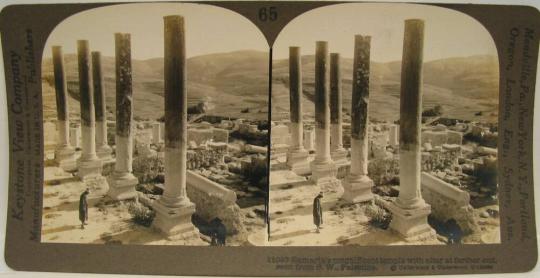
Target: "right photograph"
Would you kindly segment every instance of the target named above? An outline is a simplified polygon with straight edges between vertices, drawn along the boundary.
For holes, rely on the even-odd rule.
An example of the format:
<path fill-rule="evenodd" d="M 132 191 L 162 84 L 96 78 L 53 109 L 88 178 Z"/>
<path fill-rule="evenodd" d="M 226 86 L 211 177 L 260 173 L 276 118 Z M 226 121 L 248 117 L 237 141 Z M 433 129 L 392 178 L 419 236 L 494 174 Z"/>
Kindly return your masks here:
<path fill-rule="evenodd" d="M 500 227 L 497 170 L 499 87 L 499 65 L 496 47 L 488 31 L 475 19 L 457 11 L 433 6 L 410 4 L 338 4 L 309 11 L 292 20 L 280 33 L 273 46 L 271 105 L 269 212 L 269 246 L 398 245 L 500 244 Z"/>

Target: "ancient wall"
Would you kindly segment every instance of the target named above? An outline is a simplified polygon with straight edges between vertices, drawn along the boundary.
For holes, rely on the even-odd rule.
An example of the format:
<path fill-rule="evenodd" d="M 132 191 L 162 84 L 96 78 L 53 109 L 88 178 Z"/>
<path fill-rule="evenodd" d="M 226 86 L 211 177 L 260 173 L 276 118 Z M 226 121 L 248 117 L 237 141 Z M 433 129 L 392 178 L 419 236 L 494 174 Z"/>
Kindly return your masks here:
<path fill-rule="evenodd" d="M 188 143 L 192 141 L 196 143 L 198 145 L 202 144 L 207 141 L 211 140 L 214 137 L 212 129 L 193 129 L 189 128 L 187 134 L 187 141 Z"/>
<path fill-rule="evenodd" d="M 477 228 L 477 224 L 474 217 L 474 212 L 472 207 L 469 203 L 470 197 L 468 193 L 451 184 L 447 183 L 440 179 L 428 173 L 422 172 L 421 177 L 421 182 L 422 196 L 427 203 L 431 205 L 432 215 L 436 218 L 442 221 L 446 221 L 450 219 L 454 219 L 464 232 L 469 233 L 475 231 Z"/>
<path fill-rule="evenodd" d="M 196 206 L 196 214 L 206 221 L 210 221 L 216 217 L 222 220 L 223 224 L 226 226 L 228 234 L 244 233 L 245 231 L 242 220 L 242 215 L 239 207 L 236 203 L 236 194 L 232 191 L 219 184 L 212 181 L 194 172 L 187 170 L 187 193 L 189 198 Z"/>

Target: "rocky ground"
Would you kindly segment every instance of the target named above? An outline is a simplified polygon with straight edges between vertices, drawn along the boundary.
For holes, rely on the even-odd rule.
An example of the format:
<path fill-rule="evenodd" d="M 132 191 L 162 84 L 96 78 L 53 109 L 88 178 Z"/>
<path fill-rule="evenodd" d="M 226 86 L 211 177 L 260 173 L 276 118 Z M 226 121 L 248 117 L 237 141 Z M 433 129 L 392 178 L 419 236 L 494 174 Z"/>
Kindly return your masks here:
<path fill-rule="evenodd" d="M 200 238 L 188 241 L 167 239 L 162 235 L 151 228 L 145 227 L 134 223 L 128 211 L 128 202 L 117 202 L 109 201 L 104 197 L 108 188 L 106 180 L 102 179 L 93 181 L 86 184 L 57 167 L 47 166 L 44 170 L 45 179 L 42 222 L 42 242 L 67 243 L 121 244 L 177 245 L 209 245 Z M 88 225 L 82 230 L 78 212 L 79 196 L 87 187 L 91 190 L 88 197 L 89 207 L 89 216 Z"/>
<path fill-rule="evenodd" d="M 133 215 L 129 213 L 130 201 L 118 202 L 110 201 L 105 197 L 108 187 L 106 177 L 86 184 L 78 180 L 73 174 L 65 172 L 57 166 L 53 159 L 53 148 L 48 148 L 45 155 L 43 212 L 42 223 L 42 242 L 126 244 L 134 244 L 209 245 L 210 237 L 203 232 L 208 230 L 209 224 L 195 215 L 192 220 L 201 232 L 198 239 L 191 241 L 167 239 L 151 228 L 134 221 Z M 227 245 L 264 245 L 266 240 L 265 205 L 266 192 L 251 184 L 244 175 L 227 167 L 212 166 L 195 170 L 201 175 L 221 184 L 236 193 L 239 212 L 238 218 L 242 221 L 246 231 L 227 237 Z M 140 176 L 138 190 L 143 194 L 150 192 L 155 193 L 157 189 L 162 190 L 163 177 L 162 164 L 150 171 L 144 177 Z M 86 187 L 90 187 L 91 193 L 89 197 L 89 224 L 82 230 L 78 218 L 78 209 L 79 197 Z M 135 146 L 134 168 L 137 169 L 137 158 L 141 153 L 141 141 L 136 139 Z M 148 138 L 149 130 L 138 124 L 137 138 Z M 103 173 L 107 177 L 113 170 L 114 164 L 105 165 Z"/>
<path fill-rule="evenodd" d="M 314 198 L 321 190 L 311 182 L 306 180 L 302 181 L 297 177 L 295 183 L 283 183 L 276 185 L 271 181 L 278 181 L 277 176 L 289 175 L 289 177 L 293 175 L 290 171 L 282 170 L 271 173 L 270 196 L 270 231 L 269 246 L 320 246 L 343 245 L 397 245 L 408 244 L 390 231 L 379 228 L 369 223 L 370 219 L 366 214 L 364 205 L 345 205 L 339 199 L 342 193 L 341 187 L 333 192 L 326 192 L 322 200 L 323 214 L 323 228 L 317 234 L 313 220 L 312 211 Z M 444 244 L 438 240 L 433 240 L 422 244 Z"/>
<path fill-rule="evenodd" d="M 373 209 L 388 215 L 381 204 L 395 200 L 399 193 L 399 168 L 395 169 L 381 164 L 386 170 L 380 172 L 387 176 L 375 178 L 376 183 L 384 181 L 384 185 L 377 185 L 374 189 L 379 206 L 369 205 L 371 207 L 355 205 L 351 206 L 342 204 L 339 199 L 343 190 L 339 188 L 334 192 L 325 193 L 322 203 L 324 214 L 324 227 L 320 233 L 316 233 L 312 215 L 312 206 L 313 200 L 320 190 L 305 177 L 298 176 L 284 167 L 285 159 L 281 156 L 276 156 L 271 159 L 272 168 L 270 176 L 270 235 L 269 244 L 277 246 L 365 245 L 438 244 L 449 244 L 449 233 L 450 229 L 447 222 L 442 222 L 430 216 L 429 223 L 437 231 L 437 239 L 430 242 L 412 243 L 403 241 L 387 228 L 389 220 L 382 224 L 374 220 Z M 471 216 L 478 225 L 476 230 L 471 233 L 464 233 L 460 243 L 469 244 L 491 244 L 500 243 L 500 229 L 499 210 L 496 197 L 482 182 L 469 171 L 459 171 L 449 168 L 444 171 L 436 170 L 431 171 L 432 174 L 445 181 L 456 186 L 470 194 L 472 207 Z M 466 152 L 466 163 L 482 158 L 472 152 Z M 370 166 L 370 173 L 375 169 Z"/>

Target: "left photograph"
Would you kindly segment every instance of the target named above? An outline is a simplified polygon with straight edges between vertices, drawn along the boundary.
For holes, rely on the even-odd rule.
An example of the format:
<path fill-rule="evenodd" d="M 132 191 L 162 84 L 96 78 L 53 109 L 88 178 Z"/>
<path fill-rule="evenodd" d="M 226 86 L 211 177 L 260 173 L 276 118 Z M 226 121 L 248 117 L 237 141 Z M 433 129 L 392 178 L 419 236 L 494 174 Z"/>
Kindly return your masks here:
<path fill-rule="evenodd" d="M 160 3 L 156 4 L 122 4 L 93 9 L 76 14 L 62 21 L 49 36 L 43 53 L 42 66 L 44 167 L 43 208 L 40 242 L 61 243 L 228 246 L 261 246 L 266 244 L 268 183 L 267 155 L 268 147 L 268 87 L 269 50 L 264 36 L 249 20 L 229 10 L 208 5 Z"/>

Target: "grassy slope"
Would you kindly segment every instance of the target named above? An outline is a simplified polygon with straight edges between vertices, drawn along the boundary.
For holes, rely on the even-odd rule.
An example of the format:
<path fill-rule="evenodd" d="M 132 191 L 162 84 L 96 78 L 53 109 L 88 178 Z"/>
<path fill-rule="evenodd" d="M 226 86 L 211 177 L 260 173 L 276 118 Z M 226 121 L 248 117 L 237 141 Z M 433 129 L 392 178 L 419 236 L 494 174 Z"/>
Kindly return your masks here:
<path fill-rule="evenodd" d="M 262 120 L 267 119 L 268 87 L 268 53 L 253 51 L 237 51 L 237 52 L 213 54 L 194 57 L 187 60 L 188 80 L 188 100 L 191 105 L 203 100 L 209 100 L 215 107 L 209 114 L 234 117 L 239 117 Z M 133 87 L 135 116 L 153 119 L 158 118 L 163 115 L 163 58 L 158 58 L 146 60 L 133 60 Z M 114 111 L 115 74 L 113 57 L 103 57 L 102 64 L 103 68 L 108 109 L 112 112 Z M 77 60 L 74 54 L 65 55 L 66 72 L 72 98 L 71 106 L 78 111 L 77 68 Z M 54 112 L 54 89 L 44 82 L 44 108 Z M 45 59 L 42 67 L 44 76 L 52 76 L 52 68 L 51 59 Z M 250 113 L 239 113 L 243 108 L 250 108 Z"/>
<path fill-rule="evenodd" d="M 188 59 L 188 101 L 193 104 L 205 99 L 211 101 L 215 108 L 209 113 L 217 115 L 258 119 L 267 119 L 268 81 L 268 53 L 253 51 L 238 51 L 229 53 L 222 53 L 199 56 Z M 427 62 L 424 66 L 424 107 L 431 107 L 437 104 L 443 105 L 446 116 L 470 120 L 476 120 L 493 122 L 497 121 L 498 99 L 498 67 L 496 58 L 489 56 L 473 56 L 462 58 L 452 58 Z M 156 58 L 147 60 L 133 60 L 133 79 L 135 116 L 152 119 L 160 117 L 163 113 L 163 58 Z M 371 72 L 370 117 L 382 120 L 397 120 L 399 113 L 400 61 L 395 62 L 381 63 L 371 62 Z M 275 60 L 273 62 L 272 99 L 273 119 L 288 118 L 288 60 Z M 309 118 L 313 116 L 314 68 L 314 56 L 303 56 L 302 61 L 303 66 L 304 104 L 305 115 Z M 115 89 L 114 58 L 105 56 L 103 62 L 108 109 L 114 111 L 114 93 Z M 75 114 L 78 110 L 77 96 L 77 65 L 76 56 L 72 54 L 65 57 L 67 77 L 72 89 L 71 109 Z M 352 65 L 352 59 L 342 59 L 344 110 L 350 110 Z M 47 115 L 54 115 L 54 89 L 44 82 L 44 105 Z M 45 59 L 43 66 L 44 76 L 52 76 L 51 59 Z M 243 108 L 250 108 L 250 113 L 239 113 Z M 485 112 L 480 117 L 473 115 L 479 111 Z"/>
<path fill-rule="evenodd" d="M 424 66 L 424 107 L 428 108 L 438 104 L 444 107 L 446 116 L 469 120 L 475 120 L 493 122 L 497 121 L 498 101 L 498 67 L 497 58 L 490 56 L 473 56 L 461 58 L 452 58 L 427 62 Z M 371 72 L 370 117 L 382 120 L 397 120 L 399 116 L 399 99 L 401 64 L 397 62 L 381 63 L 371 62 Z M 273 114 L 274 119 L 286 118 L 288 114 L 288 62 L 284 60 L 275 60 L 273 66 L 272 94 Z M 303 72 L 304 109 L 307 115 L 313 114 L 314 106 L 312 101 L 314 90 L 314 56 L 303 56 L 302 60 Z M 350 106 L 352 83 L 352 59 L 342 59 L 343 94 L 344 108 L 348 113 Z M 477 111 L 483 111 L 483 115 L 479 117 L 474 115 Z"/>

